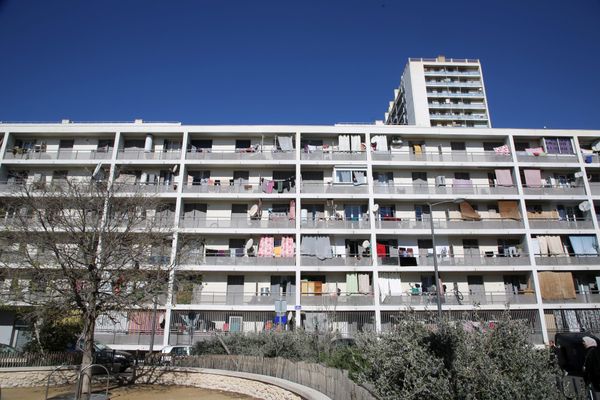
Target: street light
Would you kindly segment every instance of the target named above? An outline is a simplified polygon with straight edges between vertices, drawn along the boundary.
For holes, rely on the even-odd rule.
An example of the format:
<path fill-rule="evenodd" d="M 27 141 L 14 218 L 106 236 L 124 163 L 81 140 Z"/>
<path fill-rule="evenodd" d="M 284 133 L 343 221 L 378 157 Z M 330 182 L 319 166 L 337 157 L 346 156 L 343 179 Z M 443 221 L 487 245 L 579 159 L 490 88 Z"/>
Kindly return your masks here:
<path fill-rule="evenodd" d="M 435 234 L 433 218 L 433 207 L 438 205 L 450 203 L 459 204 L 465 202 L 465 198 L 456 198 L 458 199 L 444 201 L 433 203 L 427 203 L 430 211 L 430 226 L 432 242 L 433 251 L 434 269 L 434 277 L 436 289 L 436 298 L 438 317 L 438 324 L 442 319 L 442 304 L 441 300 L 442 290 L 440 283 L 439 276 L 436 247 Z"/>

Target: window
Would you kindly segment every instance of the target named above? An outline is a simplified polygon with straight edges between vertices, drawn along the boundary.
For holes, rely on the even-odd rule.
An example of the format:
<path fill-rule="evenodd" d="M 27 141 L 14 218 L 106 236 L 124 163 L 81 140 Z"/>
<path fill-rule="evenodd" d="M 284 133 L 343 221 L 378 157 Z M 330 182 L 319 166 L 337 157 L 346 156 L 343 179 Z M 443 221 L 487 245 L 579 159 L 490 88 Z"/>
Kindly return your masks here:
<path fill-rule="evenodd" d="M 211 149 L 212 147 L 212 140 L 191 140 L 190 143 L 190 149 L 191 151 L 195 151 L 199 149 Z"/>
<path fill-rule="evenodd" d="M 192 178 L 191 184 L 194 185 L 207 184 L 209 179 L 210 179 L 210 171 L 190 171 L 188 176 Z M 188 184 L 190 184 L 189 177 L 188 179 Z"/>
<path fill-rule="evenodd" d="M 466 149 L 466 147 L 465 142 L 451 142 L 451 150 L 454 151 L 465 151 Z"/>
<path fill-rule="evenodd" d="M 301 175 L 304 182 L 318 182 L 322 183 L 324 179 L 324 176 L 323 171 L 302 171 Z"/>
<path fill-rule="evenodd" d="M 59 145 L 59 149 L 62 150 L 72 150 L 74 145 L 74 140 L 60 140 Z"/>
<path fill-rule="evenodd" d="M 273 171 L 273 180 L 287 180 L 285 179 L 295 178 L 295 171 Z"/>
<path fill-rule="evenodd" d="M 529 143 L 527 142 L 515 142 L 515 147 L 516 151 L 525 151 L 526 149 L 531 147 Z"/>
<path fill-rule="evenodd" d="M 465 172 L 457 172 L 456 171 L 454 179 L 466 180 L 470 180 L 470 174 Z"/>
<path fill-rule="evenodd" d="M 111 139 L 99 139 L 98 142 L 98 152 L 108 152 L 111 147 L 113 144 L 113 140 Z"/>
<path fill-rule="evenodd" d="M 429 205 L 415 205 L 415 216 L 417 221 L 422 221 L 430 215 Z"/>
<path fill-rule="evenodd" d="M 572 143 L 570 138 L 544 138 L 545 149 L 547 154 L 574 154 Z"/>
<path fill-rule="evenodd" d="M 366 205 L 344 205 L 345 219 L 348 221 L 357 221 L 362 220 L 362 216 L 367 212 L 366 207 Z"/>
<path fill-rule="evenodd" d="M 352 184 L 358 185 L 362 184 L 366 184 L 366 169 L 335 169 L 335 183 Z"/>
<path fill-rule="evenodd" d="M 247 214 L 247 210 L 248 210 L 247 204 L 232 204 L 231 209 L 231 213 L 234 214 L 238 214 L 235 216 L 239 218 L 240 214 L 244 216 Z"/>
<path fill-rule="evenodd" d="M 249 171 L 234 171 L 233 174 L 233 182 L 230 183 L 243 184 L 247 184 L 249 180 Z"/>
<path fill-rule="evenodd" d="M 238 149 L 247 149 L 251 147 L 251 140 L 236 140 L 235 144 L 235 148 Z"/>
<path fill-rule="evenodd" d="M 380 206 L 379 209 L 379 214 L 381 219 L 389 218 L 395 216 L 395 206 L 393 205 L 389 205 L 387 206 Z"/>
<path fill-rule="evenodd" d="M 494 151 L 494 148 L 504 146 L 504 143 L 500 142 L 485 142 L 484 141 L 483 146 L 484 151 Z"/>
<path fill-rule="evenodd" d="M 380 184 L 384 184 L 393 183 L 393 172 L 376 172 L 375 174 L 378 183 Z"/>
<path fill-rule="evenodd" d="M 126 139 L 128 140 L 124 140 L 124 148 L 127 149 L 144 149 L 145 145 L 145 141 L 142 139 Z"/>
<path fill-rule="evenodd" d="M 422 184 L 427 184 L 427 173 L 425 172 L 412 172 L 412 179 L 413 183 Z"/>

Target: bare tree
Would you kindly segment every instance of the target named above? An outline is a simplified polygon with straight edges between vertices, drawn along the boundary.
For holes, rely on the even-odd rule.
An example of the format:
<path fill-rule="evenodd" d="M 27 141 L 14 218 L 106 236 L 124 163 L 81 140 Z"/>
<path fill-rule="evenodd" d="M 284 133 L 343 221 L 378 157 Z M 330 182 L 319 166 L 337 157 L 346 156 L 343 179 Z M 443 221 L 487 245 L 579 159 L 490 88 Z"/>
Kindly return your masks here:
<path fill-rule="evenodd" d="M 135 186 L 112 184 L 92 179 L 86 182 L 65 179 L 57 184 L 23 184 L 7 199 L 5 223 L 1 260 L 6 272 L 15 281 L 5 298 L 32 306 L 31 312 L 39 316 L 78 314 L 82 321 L 83 360 L 82 367 L 93 362 L 95 324 L 99 316 L 140 307 L 149 308 L 158 293 L 167 293 L 169 272 L 173 265 L 171 254 L 173 221 L 161 221 L 151 211 L 161 207 L 160 198 L 139 191 Z M 87 393 L 90 387 L 90 372 L 83 376 L 82 393 Z"/>

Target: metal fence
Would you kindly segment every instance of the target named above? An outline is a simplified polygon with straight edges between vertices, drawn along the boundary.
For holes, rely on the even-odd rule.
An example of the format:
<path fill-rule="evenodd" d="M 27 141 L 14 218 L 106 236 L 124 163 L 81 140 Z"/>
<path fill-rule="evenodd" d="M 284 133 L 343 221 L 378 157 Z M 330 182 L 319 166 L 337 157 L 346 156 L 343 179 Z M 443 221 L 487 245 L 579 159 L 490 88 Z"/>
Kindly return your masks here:
<path fill-rule="evenodd" d="M 82 353 L 78 352 L 72 352 L 68 353 L 64 352 L 58 352 L 54 353 L 4 353 L 0 354 L 0 368 L 9 368 L 32 367 L 48 366 L 71 365 L 77 365 L 81 364 L 82 357 Z"/>
<path fill-rule="evenodd" d="M 376 398 L 371 393 L 351 380 L 346 371 L 326 367 L 318 364 L 301 362 L 295 362 L 281 358 L 265 358 L 253 356 L 244 356 L 202 355 L 204 356 L 187 357 L 175 360 L 173 365 L 183 367 L 194 367 L 227 370 L 265 375 L 287 380 L 312 388 L 326 395 L 334 400 L 373 400 Z"/>

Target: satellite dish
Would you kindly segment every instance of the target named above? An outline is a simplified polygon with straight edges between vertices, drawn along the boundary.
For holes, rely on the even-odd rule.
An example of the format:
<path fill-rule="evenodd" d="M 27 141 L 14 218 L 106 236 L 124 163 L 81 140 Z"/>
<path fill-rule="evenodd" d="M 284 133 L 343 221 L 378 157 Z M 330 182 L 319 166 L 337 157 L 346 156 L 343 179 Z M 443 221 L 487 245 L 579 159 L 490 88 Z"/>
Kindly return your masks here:
<path fill-rule="evenodd" d="M 98 163 L 92 175 L 92 178 L 96 179 L 100 173 L 101 172 L 102 162 Z"/>
<path fill-rule="evenodd" d="M 254 242 L 253 244 L 253 239 L 251 238 L 249 238 L 246 243 L 244 247 L 245 247 L 245 251 L 246 249 L 247 251 L 251 249 L 252 249 Z"/>
<path fill-rule="evenodd" d="M 256 204 L 255 204 L 250 208 L 249 213 L 250 217 L 253 217 L 257 215 L 259 210 L 259 206 Z"/>
<path fill-rule="evenodd" d="M 591 147 L 592 150 L 596 152 L 600 152 L 600 140 L 595 142 L 594 142 Z"/>
<path fill-rule="evenodd" d="M 179 167 L 178 163 L 177 165 L 176 163 L 172 169 L 172 172 L 175 173 L 177 173 Z"/>
<path fill-rule="evenodd" d="M 591 205 L 590 205 L 589 201 L 582 201 L 578 206 L 578 207 L 582 212 L 586 212 L 590 210 L 591 209 Z"/>
<path fill-rule="evenodd" d="M 370 140 L 372 144 L 377 142 L 377 138 L 375 137 L 371 137 L 371 140 Z"/>
<path fill-rule="evenodd" d="M 377 213 L 379 209 L 379 205 L 378 204 L 374 204 L 372 208 L 372 212 L 375 213 Z"/>
<path fill-rule="evenodd" d="M 370 247 L 370 243 L 369 240 L 364 240 L 362 243 L 362 247 L 365 248 L 366 248 Z"/>

